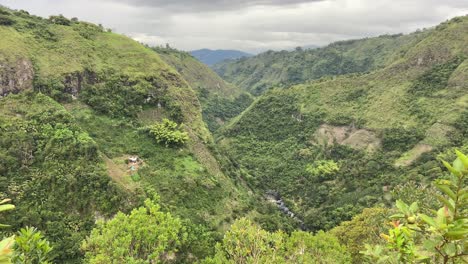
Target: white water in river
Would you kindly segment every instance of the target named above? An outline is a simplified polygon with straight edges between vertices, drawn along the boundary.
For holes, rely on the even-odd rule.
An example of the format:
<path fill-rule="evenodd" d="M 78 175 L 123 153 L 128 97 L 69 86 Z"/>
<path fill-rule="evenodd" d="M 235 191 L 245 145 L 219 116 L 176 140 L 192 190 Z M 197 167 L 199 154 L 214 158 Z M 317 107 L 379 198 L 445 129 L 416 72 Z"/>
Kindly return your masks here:
<path fill-rule="evenodd" d="M 301 227 L 301 229 L 305 229 L 304 225 L 302 220 L 297 217 L 286 205 L 277 192 L 272 191 L 268 191 L 265 196 L 267 200 L 271 202 L 272 203 L 276 204 L 282 213 L 292 218 L 300 223 Z"/>

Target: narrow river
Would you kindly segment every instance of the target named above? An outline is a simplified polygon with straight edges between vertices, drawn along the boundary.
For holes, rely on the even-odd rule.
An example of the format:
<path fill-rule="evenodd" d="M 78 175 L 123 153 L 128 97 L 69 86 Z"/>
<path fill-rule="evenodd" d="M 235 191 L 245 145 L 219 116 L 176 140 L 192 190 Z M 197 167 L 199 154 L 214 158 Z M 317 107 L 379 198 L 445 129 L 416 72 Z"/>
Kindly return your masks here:
<path fill-rule="evenodd" d="M 282 199 L 279 193 L 274 191 L 267 191 L 265 196 L 268 201 L 275 204 L 283 214 L 284 214 L 300 223 L 301 230 L 305 230 L 305 227 L 303 221 L 296 216 L 286 205 Z"/>

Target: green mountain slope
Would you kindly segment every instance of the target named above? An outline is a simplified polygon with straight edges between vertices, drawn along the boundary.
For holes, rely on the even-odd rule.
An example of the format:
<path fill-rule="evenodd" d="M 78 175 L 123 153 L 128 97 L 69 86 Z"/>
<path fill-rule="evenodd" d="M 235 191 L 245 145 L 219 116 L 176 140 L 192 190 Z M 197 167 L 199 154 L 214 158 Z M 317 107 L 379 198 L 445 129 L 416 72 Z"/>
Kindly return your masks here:
<path fill-rule="evenodd" d="M 269 51 L 252 57 L 219 63 L 213 67 L 218 74 L 226 80 L 256 95 L 261 94 L 273 86 L 287 86 L 327 76 L 339 75 L 353 73 L 362 73 L 383 67 L 400 57 L 405 50 L 419 42 L 428 32 L 420 32 L 407 35 L 384 35 L 379 37 L 336 42 L 322 48 L 304 50 L 298 47 L 295 51 L 283 51 L 277 52 Z"/>
<path fill-rule="evenodd" d="M 248 93 L 233 85 L 227 83 L 222 79 L 206 65 L 200 62 L 188 53 L 169 48 L 163 48 L 155 47 L 154 49 L 163 60 L 177 70 L 196 92 L 201 104 L 203 117 L 209 128 L 213 132 L 232 118 L 238 115 L 252 103 L 253 99 Z"/>
<path fill-rule="evenodd" d="M 283 89 L 272 89 L 261 96 L 243 113 L 224 129 L 218 141 L 250 175 L 249 182 L 257 190 L 278 192 L 283 198 L 288 207 L 311 229 L 331 228 L 366 207 L 388 204 L 391 197 L 389 190 L 400 183 L 411 181 L 427 183 L 441 171 L 435 160 L 434 154 L 449 147 L 467 145 L 468 89 L 467 83 L 468 47 L 468 16 L 455 18 L 419 35 L 417 43 L 395 49 L 393 60 L 385 62 L 386 67 L 364 74 L 353 74 L 335 77 L 328 77 Z"/>
<path fill-rule="evenodd" d="M 2 179 L 0 190 L 2 197 L 10 197 L 18 208 L 11 215 L 10 223 L 14 223 L 14 229 L 28 225 L 38 227 L 53 243 L 58 263 L 72 262 L 81 258 L 80 243 L 93 227 L 95 219 L 109 218 L 120 209 L 126 211 L 140 204 L 146 196 L 152 197 L 154 190 L 160 194 L 162 206 L 176 214 L 212 229 L 222 230 L 238 214 L 242 215 L 250 209 L 245 187 L 227 176 L 226 171 L 233 166 L 216 152 L 211 135 L 202 119 L 202 113 L 197 94 L 177 71 L 166 63 L 152 50 L 126 37 L 106 31 L 99 26 L 58 16 L 45 19 L 30 15 L 24 11 L 15 11 L 0 8 L 0 109 L 0 172 Z M 164 118 L 169 118 L 180 124 L 180 129 L 188 133 L 190 139 L 186 145 L 169 147 L 159 144 L 141 128 L 159 122 Z M 138 156 L 140 160 L 136 165 L 127 164 L 130 156 Z"/>

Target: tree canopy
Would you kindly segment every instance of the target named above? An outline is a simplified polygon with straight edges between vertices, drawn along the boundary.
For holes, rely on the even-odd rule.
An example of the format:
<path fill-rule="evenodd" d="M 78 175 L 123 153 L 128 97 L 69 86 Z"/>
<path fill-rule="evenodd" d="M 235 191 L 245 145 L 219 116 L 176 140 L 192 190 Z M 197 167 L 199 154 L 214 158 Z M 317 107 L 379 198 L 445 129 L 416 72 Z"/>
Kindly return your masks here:
<path fill-rule="evenodd" d="M 152 263 L 163 263 L 174 262 L 178 251 L 187 238 L 187 234 L 180 219 L 174 217 L 169 213 L 160 212 L 160 207 L 157 203 L 158 197 L 152 200 L 147 199 L 144 206 L 132 210 L 130 214 L 118 213 L 113 219 L 106 221 L 100 221 L 83 244 L 82 248 L 86 252 L 85 259 L 90 263 L 131 263 L 135 264 Z"/>

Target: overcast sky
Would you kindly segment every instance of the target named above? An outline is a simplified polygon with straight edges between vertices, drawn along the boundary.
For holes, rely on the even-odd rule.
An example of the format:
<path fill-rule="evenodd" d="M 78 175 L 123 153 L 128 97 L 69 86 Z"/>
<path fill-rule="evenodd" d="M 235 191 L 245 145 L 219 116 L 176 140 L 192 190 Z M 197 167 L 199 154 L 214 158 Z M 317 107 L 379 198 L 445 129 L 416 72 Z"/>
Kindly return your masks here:
<path fill-rule="evenodd" d="M 174 47 L 185 50 L 191 50 L 203 48 L 220 49 L 236 49 L 252 52 L 257 52 L 270 49 L 277 50 L 307 45 L 323 45 L 338 40 L 375 36 L 382 34 L 407 33 L 419 28 L 430 27 L 455 16 L 468 14 L 468 0 L 308 0 L 202 0 L 198 1 L 188 0 L 0 0 L 0 4 L 16 9 L 24 9 L 34 14 L 46 17 L 55 14 L 62 14 L 68 17 L 77 17 L 81 20 L 99 23 L 117 32 L 126 34 L 139 41 L 154 45 L 169 43 Z"/>

